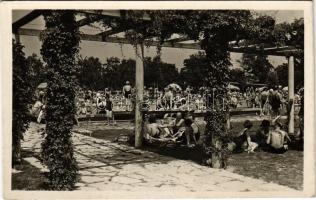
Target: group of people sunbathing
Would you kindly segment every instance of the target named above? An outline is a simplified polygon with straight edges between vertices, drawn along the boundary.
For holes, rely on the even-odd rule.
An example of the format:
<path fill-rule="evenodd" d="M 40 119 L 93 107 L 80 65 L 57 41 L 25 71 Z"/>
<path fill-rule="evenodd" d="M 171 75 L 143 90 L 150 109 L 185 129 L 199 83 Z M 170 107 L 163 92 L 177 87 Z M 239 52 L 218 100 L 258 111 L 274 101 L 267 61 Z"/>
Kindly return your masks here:
<path fill-rule="evenodd" d="M 158 120 L 154 114 L 151 114 L 147 117 L 144 128 L 144 137 L 147 142 L 174 143 L 178 143 L 185 142 L 188 148 L 197 145 L 202 145 L 205 134 L 207 124 L 205 120 L 196 118 L 192 115 L 188 114 L 185 116 L 180 112 L 178 112 L 175 117 L 166 114 L 162 120 Z M 244 128 L 238 134 L 233 136 L 229 146 L 231 151 L 237 151 L 241 150 L 250 153 L 258 149 L 275 153 L 285 153 L 288 149 L 288 144 L 291 140 L 287 132 L 282 129 L 282 124 L 277 120 L 281 117 L 279 116 L 273 120 L 271 125 L 270 120 L 263 120 L 255 135 L 251 135 L 250 132 L 253 125 L 248 119 L 243 124 Z"/>
<path fill-rule="evenodd" d="M 243 150 L 249 153 L 253 152 L 257 149 L 274 153 L 282 154 L 288 150 L 288 143 L 292 141 L 287 132 L 282 129 L 283 127 L 281 123 L 277 120 L 281 117 L 277 116 L 273 121 L 272 119 L 272 125 L 269 120 L 263 120 L 259 128 L 254 135 L 251 136 L 249 132 L 254 125 L 248 120 L 243 123 L 244 129 L 237 134 L 233 139 L 233 150 Z"/>
<path fill-rule="evenodd" d="M 144 128 L 144 136 L 145 140 L 152 142 L 156 141 L 163 142 L 169 142 L 180 143 L 181 141 L 185 141 L 188 147 L 192 147 L 196 144 L 201 143 L 201 139 L 205 132 L 206 126 L 206 122 L 203 120 L 195 118 L 194 116 L 189 114 L 185 116 L 179 111 L 174 118 L 172 115 L 166 114 L 162 120 L 158 121 L 155 114 L 151 114 L 147 117 L 146 122 Z"/>

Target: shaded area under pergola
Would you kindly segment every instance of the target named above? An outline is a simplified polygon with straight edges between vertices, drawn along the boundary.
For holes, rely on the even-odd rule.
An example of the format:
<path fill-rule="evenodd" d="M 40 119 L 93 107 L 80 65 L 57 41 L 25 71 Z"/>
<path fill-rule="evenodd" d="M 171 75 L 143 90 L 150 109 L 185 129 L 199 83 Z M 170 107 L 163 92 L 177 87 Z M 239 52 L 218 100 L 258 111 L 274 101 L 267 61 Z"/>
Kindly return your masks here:
<path fill-rule="evenodd" d="M 302 54 L 302 50 L 296 48 L 292 46 L 276 46 L 269 44 L 256 44 L 244 46 L 238 46 L 232 41 L 228 50 L 230 52 L 250 54 L 258 54 L 278 56 L 284 56 L 288 58 L 288 98 L 289 102 L 293 102 L 294 98 L 294 56 L 297 55 Z M 141 108 L 141 104 L 143 100 L 144 76 L 144 66 L 143 62 L 144 52 L 144 44 L 137 44 L 135 49 L 136 71 L 136 82 L 135 86 L 137 92 L 136 96 L 135 115 L 135 147 L 142 147 L 142 121 L 143 121 Z M 93 11 L 91 10 L 78 10 L 77 14 L 81 16 L 77 21 L 77 25 L 79 28 L 104 19 L 113 19 L 124 18 L 126 10 Z M 96 34 L 80 34 L 81 40 L 101 42 L 127 44 L 131 44 L 129 40 L 123 37 L 119 37 L 116 35 L 133 28 L 126 26 L 127 27 L 111 28 Z M 33 10 L 12 24 L 12 31 L 15 35 L 16 40 L 20 41 L 19 35 L 34 36 L 40 37 L 42 32 L 46 32 L 50 30 L 27 29 L 22 27 L 41 16 L 43 11 L 41 10 Z M 202 50 L 199 42 L 191 40 L 185 36 L 174 35 L 176 36 L 165 41 L 161 46 L 163 48 L 174 48 L 187 49 Z M 294 104 L 292 104 L 289 115 L 288 125 L 290 134 L 294 134 Z M 148 46 L 157 46 L 159 42 L 148 38 Z M 145 15 L 141 19 L 145 21 L 151 21 L 150 17 Z"/>

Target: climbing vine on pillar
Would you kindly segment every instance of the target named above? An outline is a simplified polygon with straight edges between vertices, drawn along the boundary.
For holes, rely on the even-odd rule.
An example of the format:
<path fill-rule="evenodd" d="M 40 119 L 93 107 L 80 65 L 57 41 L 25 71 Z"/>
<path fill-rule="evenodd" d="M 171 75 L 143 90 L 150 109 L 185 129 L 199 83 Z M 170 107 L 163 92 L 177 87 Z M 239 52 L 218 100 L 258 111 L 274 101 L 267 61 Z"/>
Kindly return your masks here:
<path fill-rule="evenodd" d="M 206 140 L 204 141 L 205 161 L 210 160 L 211 162 L 206 163 L 210 165 L 215 168 L 219 168 L 226 167 L 228 157 L 230 152 L 226 149 L 227 141 L 227 137 L 228 137 L 226 124 L 228 119 L 229 112 L 227 103 L 226 103 L 228 99 L 227 94 L 227 87 L 229 80 L 229 72 L 228 68 L 230 64 L 228 51 L 228 41 L 222 41 L 217 38 L 206 33 L 204 38 L 201 43 L 201 47 L 205 50 L 208 63 L 206 82 L 210 88 L 214 89 L 216 95 L 211 97 L 216 99 L 213 101 L 215 105 L 212 105 L 211 109 L 207 113 L 206 117 L 207 125 L 207 129 Z"/>
<path fill-rule="evenodd" d="M 12 165 L 18 164 L 21 160 L 21 139 L 23 139 L 23 135 L 27 129 L 29 125 L 30 121 L 30 117 L 28 107 L 31 102 L 34 89 L 32 87 L 29 80 L 30 79 L 31 69 L 29 65 L 27 65 L 24 52 L 23 51 L 23 46 L 19 43 L 13 41 L 13 97 L 12 95 L 13 100 L 12 127 Z"/>
<path fill-rule="evenodd" d="M 47 165 L 49 172 L 48 177 L 50 182 L 49 185 L 52 190 L 72 190 L 77 179 L 77 164 L 74 156 L 72 138 L 72 128 L 74 123 L 75 111 L 75 96 L 76 78 L 75 73 L 76 69 L 75 64 L 76 56 L 79 50 L 79 32 L 76 24 L 74 11 L 54 11 L 50 10 L 43 13 L 48 31 L 43 37 L 43 42 L 41 52 L 43 59 L 47 64 L 48 70 L 47 92 L 46 99 L 47 100 L 45 109 L 46 113 L 45 118 L 46 122 L 45 139 L 42 144 L 42 154 L 43 163 Z"/>

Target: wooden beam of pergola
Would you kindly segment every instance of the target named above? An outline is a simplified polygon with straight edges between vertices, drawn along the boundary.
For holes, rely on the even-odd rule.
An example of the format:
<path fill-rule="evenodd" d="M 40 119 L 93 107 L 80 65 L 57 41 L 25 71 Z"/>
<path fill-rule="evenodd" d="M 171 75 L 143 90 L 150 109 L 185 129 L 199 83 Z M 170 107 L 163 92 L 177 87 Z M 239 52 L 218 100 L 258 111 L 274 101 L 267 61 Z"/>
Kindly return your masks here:
<path fill-rule="evenodd" d="M 296 48 L 287 46 L 283 47 L 278 47 L 266 48 L 262 49 L 251 46 L 247 47 L 230 47 L 229 50 L 231 52 L 251 54 L 271 55 L 280 56 L 287 56 L 300 53 Z M 78 13 L 80 13 L 90 16 L 85 18 L 78 21 L 77 24 L 79 27 L 90 24 L 96 21 L 100 20 L 104 18 L 121 18 L 125 16 L 126 11 L 122 10 L 111 10 L 107 11 L 101 10 L 77 10 Z M 124 38 L 115 37 L 111 36 L 129 29 L 130 27 L 120 28 L 108 30 L 101 33 L 94 35 L 82 34 L 80 35 L 82 40 L 94 41 L 114 43 L 131 44 L 128 40 Z M 39 36 L 41 31 L 33 29 L 22 29 L 21 27 L 38 17 L 42 14 L 42 10 L 33 10 L 28 14 L 23 17 L 17 21 L 12 25 L 13 29 L 13 33 L 19 32 L 20 35 Z M 170 39 L 166 41 L 162 44 L 162 47 L 201 50 L 199 43 L 179 43 L 190 39 L 184 36 L 178 38 Z M 152 41 L 148 43 L 151 46 L 158 46 L 158 41 Z M 147 22 L 151 20 L 149 16 L 145 16 L 141 19 Z"/>
<path fill-rule="evenodd" d="M 127 15 L 125 15 L 126 11 L 124 10 L 77 10 L 78 13 L 84 13 L 90 15 L 98 15 L 109 18 L 123 18 Z M 146 21 L 151 21 L 151 20 L 150 16 L 145 14 L 141 19 L 141 20 Z"/>
<path fill-rule="evenodd" d="M 106 37 L 120 33 L 124 31 L 126 29 L 120 28 L 112 28 L 111 30 L 107 30 L 103 32 L 96 34 L 97 35 L 101 35 L 102 37 Z"/>
<path fill-rule="evenodd" d="M 229 48 L 230 52 L 250 54 L 275 55 L 273 56 L 285 56 L 294 55 L 300 52 L 295 47 L 289 46 L 285 46 L 283 47 L 278 47 L 263 49 L 251 47 L 233 47 Z M 80 34 L 80 38 L 87 41 L 106 42 L 111 43 L 130 44 L 130 41 L 128 39 L 124 38 L 110 36 L 106 37 L 103 37 L 102 34 L 93 35 L 87 34 Z M 182 43 L 166 41 L 162 45 L 162 47 L 173 48 L 191 49 L 196 50 L 202 50 L 199 43 Z M 21 28 L 18 32 L 19 35 L 34 36 L 40 37 L 42 31 L 41 30 L 31 29 L 27 29 Z M 156 46 L 158 45 L 158 41 L 151 41 L 150 43 L 149 41 L 149 46 Z"/>
<path fill-rule="evenodd" d="M 41 10 L 35 10 L 31 11 L 31 12 L 27 14 L 23 17 L 12 24 L 12 29 L 13 33 L 17 33 L 18 29 L 30 22 L 32 21 L 38 17 L 42 14 Z"/>
<path fill-rule="evenodd" d="M 174 42 L 172 43 L 182 42 L 190 40 L 189 38 L 185 37 L 178 37 L 180 38 L 176 38 L 167 40 L 167 42 Z"/>
<path fill-rule="evenodd" d="M 80 34 L 80 38 L 83 40 L 89 41 L 104 42 L 113 43 L 130 44 L 130 42 L 128 39 L 124 38 L 110 36 L 108 37 L 102 37 L 102 35 Z M 201 50 L 200 45 L 196 43 L 192 44 L 187 44 L 177 43 L 173 44 L 169 42 L 165 42 L 162 46 L 163 47 L 176 48 L 190 49 Z M 39 37 L 43 31 L 39 30 L 32 29 L 28 29 L 21 28 L 18 32 L 19 35 L 34 36 Z M 159 42 L 155 41 L 151 41 L 149 45 L 150 46 L 157 46 Z"/>
<path fill-rule="evenodd" d="M 78 21 L 77 22 L 77 26 L 79 27 L 91 24 L 92 23 L 100 20 L 104 17 L 97 15 L 92 15 L 94 16 L 87 17 Z"/>

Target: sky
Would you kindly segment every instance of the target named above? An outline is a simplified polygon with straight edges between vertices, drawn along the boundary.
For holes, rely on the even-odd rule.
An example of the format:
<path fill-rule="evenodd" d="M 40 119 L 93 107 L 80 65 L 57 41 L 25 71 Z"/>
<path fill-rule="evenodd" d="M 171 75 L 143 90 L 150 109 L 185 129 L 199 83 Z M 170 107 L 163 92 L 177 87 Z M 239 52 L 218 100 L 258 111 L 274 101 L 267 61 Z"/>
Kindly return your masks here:
<path fill-rule="evenodd" d="M 127 59 L 131 58 L 134 59 L 135 55 L 133 47 L 130 45 L 124 45 L 120 44 L 99 42 L 89 41 L 81 41 L 80 46 L 80 53 L 82 57 L 91 57 L 89 56 L 98 57 L 102 63 L 105 63 L 107 58 L 112 57 L 117 57 L 121 59 Z M 198 52 L 197 50 L 186 49 L 166 48 L 162 48 L 161 55 L 162 61 L 169 63 L 175 64 L 178 69 L 181 69 L 183 66 L 183 61 L 191 55 Z M 266 14 L 274 17 L 277 23 L 287 22 L 291 23 L 294 19 L 303 17 L 303 11 L 277 10 L 279 11 L 258 11 L 258 15 Z M 32 55 L 34 53 L 40 56 L 41 41 L 37 37 L 31 36 L 21 36 L 20 39 L 21 43 L 26 47 L 24 49 L 26 56 Z M 23 28 L 44 29 L 44 19 L 40 17 L 23 26 Z M 275 67 L 283 63 L 287 62 L 286 58 L 278 56 L 268 56 L 269 60 L 271 64 Z M 102 31 L 100 28 L 94 28 L 90 26 L 83 26 L 80 30 L 87 34 L 95 34 Z M 230 53 L 231 61 L 234 67 L 238 67 L 239 65 L 238 60 L 240 60 L 243 54 L 237 53 Z M 21 18 L 30 11 L 24 10 L 17 10 L 12 13 L 13 22 Z M 156 47 L 150 47 L 145 49 L 145 56 L 154 57 L 156 54 Z"/>

